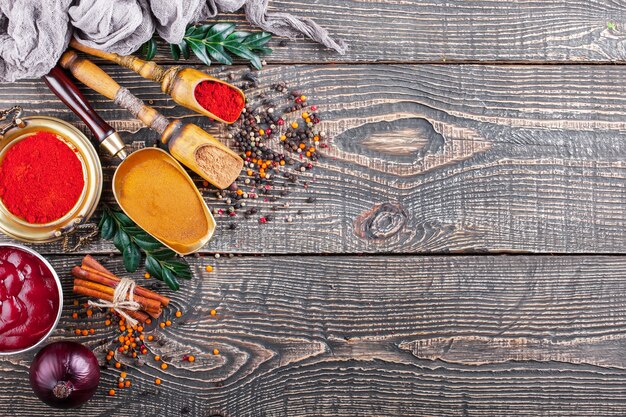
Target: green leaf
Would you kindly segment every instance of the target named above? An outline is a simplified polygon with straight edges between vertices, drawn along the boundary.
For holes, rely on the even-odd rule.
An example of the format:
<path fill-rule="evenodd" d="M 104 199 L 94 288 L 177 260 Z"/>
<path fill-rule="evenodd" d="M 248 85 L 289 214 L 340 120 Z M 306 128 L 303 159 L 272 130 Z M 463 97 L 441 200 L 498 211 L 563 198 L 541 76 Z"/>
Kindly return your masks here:
<path fill-rule="evenodd" d="M 149 255 L 156 259 L 160 261 L 165 261 L 173 258 L 176 256 L 175 252 L 167 248 L 163 247 L 163 248 L 156 251 L 149 251 Z"/>
<path fill-rule="evenodd" d="M 137 269 L 141 260 L 141 252 L 139 248 L 136 244 L 132 243 L 127 246 L 122 253 L 123 257 L 123 262 L 125 267 L 128 272 L 135 272 Z"/>
<path fill-rule="evenodd" d="M 199 41 L 191 40 L 192 39 L 188 40 L 189 45 L 194 53 L 205 65 L 209 66 L 211 65 L 211 61 L 208 55 L 204 44 Z"/>
<path fill-rule="evenodd" d="M 156 250 L 164 246 L 160 242 L 148 234 L 144 232 L 133 235 L 133 239 L 136 244 L 143 250 L 148 252 Z"/>
<path fill-rule="evenodd" d="M 107 213 L 104 213 L 99 225 L 101 236 L 104 240 L 105 239 L 109 240 L 113 238 L 117 230 L 115 222 Z"/>
<path fill-rule="evenodd" d="M 172 271 L 174 274 L 183 279 L 192 279 L 193 275 L 190 267 L 186 261 L 171 261 L 163 264 L 162 266 Z"/>
<path fill-rule="evenodd" d="M 179 46 L 175 44 L 170 44 L 170 52 L 173 59 L 178 61 L 180 58 L 180 56 L 181 50 Z"/>
<path fill-rule="evenodd" d="M 125 248 L 129 245 L 130 245 L 130 238 L 127 233 L 125 233 L 122 229 L 118 229 L 113 238 L 113 243 L 115 246 L 120 252 L 124 252 Z"/>
<path fill-rule="evenodd" d="M 251 49 L 259 48 L 266 44 L 272 37 L 271 33 L 263 32 L 258 32 L 250 35 L 245 38 L 242 43 Z"/>
<path fill-rule="evenodd" d="M 205 43 L 213 42 L 214 43 L 223 41 L 233 32 L 235 28 L 235 24 L 231 23 L 218 23 L 211 26 L 204 38 Z"/>
<path fill-rule="evenodd" d="M 156 53 L 157 49 L 157 43 L 155 39 L 151 38 L 142 45 L 140 49 L 140 54 L 148 61 L 153 59 Z"/>
<path fill-rule="evenodd" d="M 259 57 L 255 54 L 248 48 L 242 45 L 236 45 L 226 44 L 225 46 L 228 51 L 242 58 L 248 59 L 252 64 L 258 70 L 262 69 L 262 65 Z"/>
<path fill-rule="evenodd" d="M 134 222 L 130 219 L 127 215 L 120 211 L 114 211 L 112 210 L 111 212 L 117 221 L 124 226 L 135 226 Z"/>
<path fill-rule="evenodd" d="M 163 269 L 163 280 L 169 287 L 171 289 L 175 291 L 179 289 L 180 285 L 178 281 L 172 272 L 168 269 Z"/>
<path fill-rule="evenodd" d="M 184 38 L 185 37 L 191 37 L 195 38 L 200 34 L 204 31 L 203 30 L 202 26 L 200 26 L 190 25 L 186 30 Z M 200 38 L 204 37 L 205 36 L 200 36 Z"/>
<path fill-rule="evenodd" d="M 207 44 L 206 49 L 212 58 L 222 64 L 228 65 L 232 65 L 232 59 L 226 54 L 223 45 L 213 45 Z"/>
<path fill-rule="evenodd" d="M 239 44 L 247 38 L 253 34 L 251 32 L 241 31 L 235 31 L 228 36 L 225 43 L 232 43 Z"/>
<path fill-rule="evenodd" d="M 180 48 L 182 55 L 185 59 L 189 59 L 190 57 L 190 50 L 188 45 L 186 41 L 184 40 L 177 46 Z"/>
<path fill-rule="evenodd" d="M 161 265 L 158 260 L 157 260 L 153 257 L 149 255 L 147 256 L 146 257 L 145 264 L 146 270 L 150 275 L 156 278 L 156 279 L 163 280 L 162 270 Z"/>

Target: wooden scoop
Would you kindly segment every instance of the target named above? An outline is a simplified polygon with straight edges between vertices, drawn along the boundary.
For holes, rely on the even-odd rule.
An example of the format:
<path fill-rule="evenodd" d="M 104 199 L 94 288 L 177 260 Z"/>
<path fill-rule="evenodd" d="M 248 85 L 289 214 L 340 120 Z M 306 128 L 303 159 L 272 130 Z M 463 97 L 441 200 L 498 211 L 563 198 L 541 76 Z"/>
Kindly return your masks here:
<path fill-rule="evenodd" d="M 154 109 L 148 106 L 114 81 L 110 76 L 89 60 L 81 58 L 73 51 L 67 51 L 60 59 L 59 64 L 70 71 L 75 77 L 86 85 L 128 110 L 149 127 L 161 134 L 161 140 L 163 144 L 167 144 L 171 154 L 177 159 L 210 183 L 220 189 L 228 188 L 237 178 L 243 166 L 243 161 L 241 157 L 195 124 L 183 124 L 181 120 L 175 119 L 171 122 Z"/>
<path fill-rule="evenodd" d="M 73 38 L 69 45 L 75 49 L 97 57 L 111 61 L 119 65 L 132 70 L 143 77 L 160 83 L 163 92 L 171 96 L 176 103 L 198 113 L 227 124 L 231 124 L 237 120 L 243 108 L 242 107 L 234 120 L 225 120 L 210 112 L 199 104 L 195 98 L 195 88 L 201 82 L 207 80 L 223 84 L 238 92 L 241 96 L 245 106 L 245 95 L 240 89 L 219 79 L 192 68 L 183 68 L 176 66 L 167 69 L 151 61 L 146 61 L 132 55 L 123 56 L 98 50 L 81 44 Z"/>

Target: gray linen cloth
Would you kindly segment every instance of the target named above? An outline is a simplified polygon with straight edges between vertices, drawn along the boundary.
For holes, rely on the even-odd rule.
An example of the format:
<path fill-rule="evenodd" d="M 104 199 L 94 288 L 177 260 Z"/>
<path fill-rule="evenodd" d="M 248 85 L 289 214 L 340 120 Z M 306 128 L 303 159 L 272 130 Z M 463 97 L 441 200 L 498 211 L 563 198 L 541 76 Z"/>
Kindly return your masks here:
<path fill-rule="evenodd" d="M 347 46 L 343 41 L 332 39 L 326 30 L 309 19 L 302 19 L 284 12 L 267 12 L 268 0 L 0 0 L 0 80 L 12 82 L 19 79 L 40 77 L 48 72 L 56 63 L 66 48 L 72 33 L 79 42 L 92 47 L 125 55 L 135 51 L 156 32 L 169 43 L 180 43 L 188 24 L 214 17 L 221 12 L 233 12 L 243 8 L 250 23 L 268 32 L 291 38 L 302 34 L 342 54 L 346 52 Z"/>

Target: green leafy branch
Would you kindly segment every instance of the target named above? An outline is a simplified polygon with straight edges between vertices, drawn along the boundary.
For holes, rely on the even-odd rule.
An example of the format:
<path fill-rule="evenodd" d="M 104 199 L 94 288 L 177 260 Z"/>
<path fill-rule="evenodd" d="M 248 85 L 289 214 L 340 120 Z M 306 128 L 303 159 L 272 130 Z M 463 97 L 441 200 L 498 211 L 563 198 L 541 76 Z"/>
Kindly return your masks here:
<path fill-rule="evenodd" d="M 184 259 L 176 257 L 176 253 L 165 246 L 138 226 L 127 216 L 122 212 L 104 205 L 104 212 L 99 224 L 99 228 L 102 238 L 113 241 L 116 248 L 122 253 L 124 266 L 128 272 L 135 272 L 138 268 L 142 257 L 141 250 L 146 254 L 145 263 L 146 271 L 152 276 L 164 282 L 173 290 L 178 290 L 180 286 L 177 278 L 192 279 L 192 273 L 188 264 Z"/>
<path fill-rule="evenodd" d="M 248 60 L 259 71 L 262 67 L 260 56 L 272 53 L 272 49 L 265 46 L 273 36 L 268 32 L 255 32 L 235 31 L 235 23 L 218 23 L 196 26 L 189 26 L 180 44 L 170 44 L 171 55 L 176 61 L 183 57 L 188 60 L 192 52 L 205 64 L 210 66 L 213 60 L 225 65 L 233 65 L 233 56 Z M 153 59 L 157 48 L 156 41 L 153 37 L 141 47 L 140 53 L 148 60 Z"/>

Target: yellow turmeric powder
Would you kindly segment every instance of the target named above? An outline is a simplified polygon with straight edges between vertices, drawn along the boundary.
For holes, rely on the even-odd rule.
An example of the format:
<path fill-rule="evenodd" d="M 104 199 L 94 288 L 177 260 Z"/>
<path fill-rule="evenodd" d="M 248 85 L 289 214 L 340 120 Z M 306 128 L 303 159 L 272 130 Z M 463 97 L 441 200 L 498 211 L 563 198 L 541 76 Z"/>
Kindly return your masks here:
<path fill-rule="evenodd" d="M 114 188 L 118 202 L 122 208 L 141 228 L 177 251 L 182 253 L 187 252 L 184 247 L 194 245 L 209 233 L 209 226 L 203 202 L 194 185 L 171 157 L 164 152 L 154 148 L 141 150 L 131 155 L 119 168 L 114 181 Z"/>

